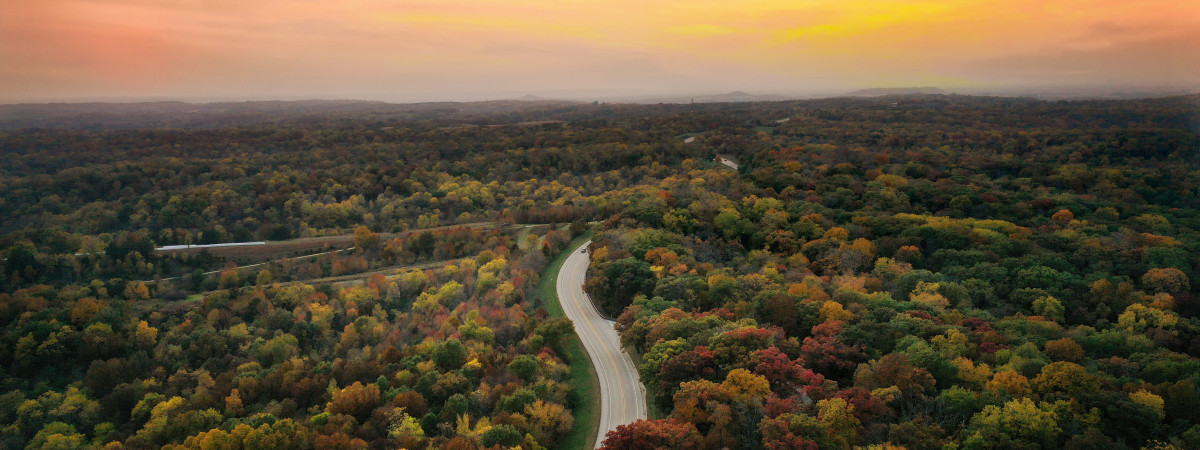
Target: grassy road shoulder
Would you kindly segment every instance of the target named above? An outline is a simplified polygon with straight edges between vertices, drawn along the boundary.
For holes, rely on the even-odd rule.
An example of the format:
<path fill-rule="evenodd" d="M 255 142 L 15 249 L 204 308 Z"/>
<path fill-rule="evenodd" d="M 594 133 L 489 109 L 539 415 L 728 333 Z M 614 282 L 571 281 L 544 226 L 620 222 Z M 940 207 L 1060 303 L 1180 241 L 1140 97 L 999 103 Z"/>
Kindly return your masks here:
<path fill-rule="evenodd" d="M 592 449 L 595 445 L 595 438 L 599 424 L 599 380 L 591 361 L 578 336 L 573 333 L 563 346 L 571 371 L 571 380 L 576 401 L 573 413 L 575 424 L 571 432 L 563 442 L 560 448 L 569 449 Z M 542 300 L 543 306 L 552 317 L 566 317 L 557 296 L 557 281 L 559 270 L 571 252 L 592 236 L 590 230 L 572 241 L 566 250 L 557 255 L 549 264 L 538 286 L 538 295 Z"/>
<path fill-rule="evenodd" d="M 647 412 L 647 416 L 649 420 L 653 420 L 664 419 L 668 417 L 670 413 L 669 411 L 664 411 L 648 392 L 646 396 Z M 643 355 L 634 348 L 630 346 L 628 346 L 623 349 L 630 355 L 631 359 L 636 367 L 640 367 L 643 362 Z"/>

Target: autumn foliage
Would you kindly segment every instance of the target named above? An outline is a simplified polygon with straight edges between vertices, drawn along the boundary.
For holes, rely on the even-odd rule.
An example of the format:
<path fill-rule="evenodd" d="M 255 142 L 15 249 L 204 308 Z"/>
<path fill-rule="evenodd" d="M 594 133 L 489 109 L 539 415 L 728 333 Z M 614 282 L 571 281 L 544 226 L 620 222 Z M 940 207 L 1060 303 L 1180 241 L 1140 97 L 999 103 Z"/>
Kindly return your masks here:
<path fill-rule="evenodd" d="M 594 228 L 586 288 L 635 356 L 648 399 L 664 417 L 622 425 L 601 443 L 609 448 L 782 449 L 911 448 L 1200 448 L 1200 291 L 1196 285 L 1200 231 L 1195 97 L 1101 101 L 1063 101 L 951 95 L 686 105 L 638 105 L 513 102 L 424 105 L 316 114 L 302 105 L 284 115 L 237 111 L 202 121 L 185 116 L 10 120 L 44 127 L 0 130 L 0 448 L 559 448 L 585 428 L 576 414 L 581 394 L 568 364 L 571 322 L 550 316 L 536 288 L 550 260 L 589 227 Z M 264 246 L 156 251 L 157 246 L 261 241 Z M 717 153 L 740 161 L 737 171 L 711 162 Z"/>

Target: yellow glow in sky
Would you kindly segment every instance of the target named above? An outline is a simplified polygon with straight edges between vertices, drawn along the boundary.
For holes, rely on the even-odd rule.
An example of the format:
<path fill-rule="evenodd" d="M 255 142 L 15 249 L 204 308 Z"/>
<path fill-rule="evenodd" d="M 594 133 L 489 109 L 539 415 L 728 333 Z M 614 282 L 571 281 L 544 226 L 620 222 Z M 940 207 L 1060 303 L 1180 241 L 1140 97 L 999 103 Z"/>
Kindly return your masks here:
<path fill-rule="evenodd" d="M 335 2 L 293 0 L 10 0 L 0 11 L 0 102 L 62 99 L 170 97 L 183 98 L 343 97 L 415 100 L 513 97 L 529 93 L 564 96 L 711 93 L 732 90 L 799 93 L 842 92 L 864 87 L 917 85 L 998 86 L 1107 85 L 1200 86 L 1200 60 L 1192 54 L 1200 45 L 1200 3 L 1156 0 L 1138 2 L 1065 0 L 1045 1 L 662 1 L 399 1 L 367 0 Z"/>

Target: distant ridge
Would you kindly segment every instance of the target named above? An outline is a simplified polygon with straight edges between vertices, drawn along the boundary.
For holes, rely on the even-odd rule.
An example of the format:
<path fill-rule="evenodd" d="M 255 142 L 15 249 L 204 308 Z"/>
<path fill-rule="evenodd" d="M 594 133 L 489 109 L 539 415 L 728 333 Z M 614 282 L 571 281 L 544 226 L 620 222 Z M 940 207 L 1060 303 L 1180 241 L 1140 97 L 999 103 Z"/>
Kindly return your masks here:
<path fill-rule="evenodd" d="M 949 94 L 945 90 L 935 87 L 900 87 L 896 88 L 875 88 L 861 89 L 845 94 L 848 96 L 858 96 L 869 97 L 889 95 L 934 95 Z"/>
<path fill-rule="evenodd" d="M 774 94 L 753 94 L 742 91 L 727 92 L 729 93 L 686 96 L 681 95 L 671 96 L 654 96 L 618 99 L 620 101 L 643 104 L 662 103 L 672 103 L 676 104 L 691 103 L 727 103 L 746 102 L 769 101 L 778 101 L 794 99 L 796 97 Z"/>
<path fill-rule="evenodd" d="M 210 128 L 305 120 L 329 121 L 353 117 L 358 118 L 368 117 L 377 120 L 393 120 L 410 119 L 462 121 L 485 115 L 501 113 L 528 113 L 536 111 L 554 111 L 575 106 L 581 102 L 541 99 L 534 101 L 513 99 L 473 102 L 438 102 L 399 104 L 376 101 L 346 100 L 259 101 L 204 103 L 168 101 L 133 103 L 86 103 L 0 104 L 0 130 L 28 128 L 112 129 L 159 128 Z M 535 114 L 519 121 L 546 119 Z"/>
<path fill-rule="evenodd" d="M 735 91 L 729 93 L 703 97 L 698 97 L 697 102 L 702 99 L 706 102 L 734 102 L 757 101 L 775 101 L 789 99 L 785 96 L 772 94 L 752 94 L 741 91 Z"/>

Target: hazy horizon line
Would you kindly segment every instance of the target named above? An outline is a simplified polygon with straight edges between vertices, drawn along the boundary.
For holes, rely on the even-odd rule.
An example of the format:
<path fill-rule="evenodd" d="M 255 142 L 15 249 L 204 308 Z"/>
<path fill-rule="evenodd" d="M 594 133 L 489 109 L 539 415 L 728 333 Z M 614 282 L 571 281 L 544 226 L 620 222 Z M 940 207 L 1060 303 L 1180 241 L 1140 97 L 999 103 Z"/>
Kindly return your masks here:
<path fill-rule="evenodd" d="M 1128 99 L 1200 94 L 1200 86 L 1111 84 L 1107 85 L 1055 86 L 990 86 L 946 88 L 937 86 L 872 86 L 850 89 L 788 90 L 776 89 L 772 90 L 738 89 L 684 92 L 680 91 L 600 93 L 607 90 L 576 90 L 477 92 L 418 94 L 382 93 L 244 96 L 223 95 L 183 96 L 142 96 L 52 97 L 0 100 L 1 105 L 72 104 L 104 103 L 121 104 L 172 102 L 196 104 L 262 102 L 341 101 L 376 102 L 391 104 L 452 103 L 467 103 L 497 101 L 562 101 L 614 103 L 634 103 L 664 100 L 684 102 L 690 98 L 713 104 L 712 98 L 737 94 L 752 97 L 783 97 L 776 99 L 748 100 L 743 101 L 799 100 L 858 96 L 858 92 L 876 90 L 895 90 L 938 89 L 940 94 L 953 95 L 1066 99 L 1124 98 Z"/>

